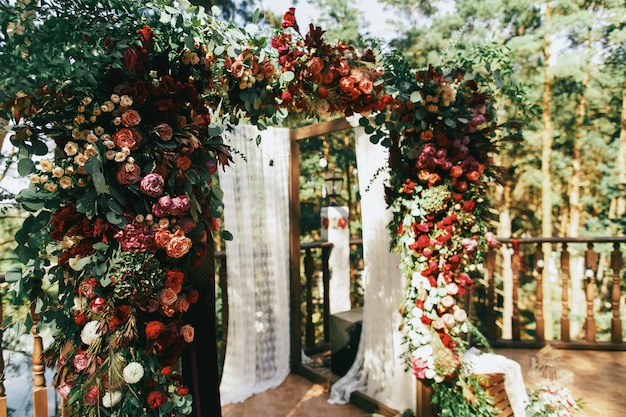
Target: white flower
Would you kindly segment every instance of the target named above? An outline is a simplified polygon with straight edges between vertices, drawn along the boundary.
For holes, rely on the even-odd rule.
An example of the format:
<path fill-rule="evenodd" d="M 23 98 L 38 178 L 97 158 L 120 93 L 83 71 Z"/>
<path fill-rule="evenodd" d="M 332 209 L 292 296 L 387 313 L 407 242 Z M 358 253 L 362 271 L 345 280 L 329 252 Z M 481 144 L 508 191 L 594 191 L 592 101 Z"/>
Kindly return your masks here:
<path fill-rule="evenodd" d="M 126 383 L 131 384 L 137 383 L 141 380 L 144 375 L 144 368 L 140 363 L 136 362 L 131 362 L 123 369 L 123 376 Z"/>
<path fill-rule="evenodd" d="M 118 391 L 106 391 L 102 398 L 102 405 L 107 408 L 111 408 L 118 404 L 120 401 L 122 397 L 122 393 Z"/>
<path fill-rule="evenodd" d="M 87 323 L 82 330 L 80 335 L 81 341 L 87 345 L 91 345 L 95 341 L 100 338 L 100 334 L 98 331 L 99 321 L 94 320 Z"/>

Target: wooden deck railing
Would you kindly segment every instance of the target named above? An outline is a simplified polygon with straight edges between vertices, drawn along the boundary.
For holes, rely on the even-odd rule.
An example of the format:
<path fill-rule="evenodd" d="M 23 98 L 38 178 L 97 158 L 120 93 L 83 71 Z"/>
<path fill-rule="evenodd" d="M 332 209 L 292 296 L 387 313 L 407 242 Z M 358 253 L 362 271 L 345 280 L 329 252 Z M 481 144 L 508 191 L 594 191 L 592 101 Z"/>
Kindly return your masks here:
<path fill-rule="evenodd" d="M 485 279 L 487 286 L 486 306 L 487 310 L 487 336 L 494 345 L 525 346 L 545 344 L 549 342 L 563 348 L 626 350 L 622 322 L 626 315 L 626 310 L 621 302 L 624 270 L 623 250 L 626 237 L 581 237 L 577 238 L 537 238 L 499 239 L 503 246 L 492 250 L 487 254 Z M 504 301 L 510 302 L 509 314 L 504 313 Z M 510 336 L 504 335 L 503 329 L 508 326 L 510 321 Z M 552 259 L 544 260 L 547 246 Z M 553 310 L 557 311 L 558 317 L 554 317 L 549 313 Z M 507 271 L 501 267 L 507 263 L 511 269 Z M 524 306 L 520 300 L 523 295 L 525 300 Z M 506 277 L 507 273 L 510 278 L 507 286 Z M 522 287 L 534 288 L 534 292 Z M 572 335 L 573 328 L 578 330 Z"/>
<path fill-rule="evenodd" d="M 474 297 L 473 313 L 478 315 L 487 337 L 494 346 L 522 347 L 538 347 L 549 343 L 564 348 L 614 350 L 626 350 L 623 321 L 626 317 L 626 306 L 622 304 L 624 281 L 624 255 L 626 237 L 603 238 L 546 238 L 500 239 L 501 247 L 492 250 L 487 254 L 484 273 L 484 297 Z M 300 312 L 302 338 L 305 351 L 311 351 L 328 346 L 330 337 L 329 282 L 331 275 L 327 264 L 333 245 L 325 241 L 301 244 L 302 260 L 300 298 L 304 307 Z M 33 411 L 35 417 L 48 417 L 47 392 L 42 361 L 43 342 L 33 326 L 32 372 L 33 376 Z M 227 346 L 228 308 L 226 257 L 225 252 L 216 252 L 217 275 L 222 297 L 222 329 L 220 341 L 223 357 Z M 4 363 L 0 344 L 0 417 L 7 417 L 6 396 L 4 382 Z M 552 259 L 544 261 L 545 245 L 551 246 Z M 557 317 L 551 317 L 545 309 L 557 305 Z M 33 308 L 31 314 L 34 324 L 39 320 Z M 350 245 L 360 245 L 362 240 L 352 240 Z M 321 317 L 321 323 L 314 322 L 313 315 Z M 5 275 L 0 273 L 0 284 L 5 282 Z M 547 328 L 558 330 L 550 333 Z M 0 327 L 0 343 L 3 331 Z M 574 326 L 579 329 L 573 334 Z"/>

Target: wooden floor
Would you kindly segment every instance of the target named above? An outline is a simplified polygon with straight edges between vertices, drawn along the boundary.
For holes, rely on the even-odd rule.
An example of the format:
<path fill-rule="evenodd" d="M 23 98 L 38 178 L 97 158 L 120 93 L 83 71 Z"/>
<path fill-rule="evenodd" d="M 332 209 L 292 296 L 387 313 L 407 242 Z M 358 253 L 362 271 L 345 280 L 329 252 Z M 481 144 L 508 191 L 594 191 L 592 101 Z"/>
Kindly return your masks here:
<path fill-rule="evenodd" d="M 574 384 L 571 388 L 575 398 L 582 398 L 586 405 L 575 417 L 626 417 L 626 352 L 562 350 L 562 365 L 574 371 Z M 360 417 L 368 413 L 352 405 L 336 405 L 328 404 L 329 390 L 328 384 L 316 384 L 296 375 L 290 375 L 280 387 L 256 395 L 241 403 L 224 405 L 222 409 L 224 417 L 262 416 L 283 417 Z M 520 363 L 525 374 L 530 370 L 533 357 L 538 353 L 534 350 L 506 349 L 498 349 L 496 353 L 502 354 Z M 532 388 L 527 382 L 527 387 Z"/>

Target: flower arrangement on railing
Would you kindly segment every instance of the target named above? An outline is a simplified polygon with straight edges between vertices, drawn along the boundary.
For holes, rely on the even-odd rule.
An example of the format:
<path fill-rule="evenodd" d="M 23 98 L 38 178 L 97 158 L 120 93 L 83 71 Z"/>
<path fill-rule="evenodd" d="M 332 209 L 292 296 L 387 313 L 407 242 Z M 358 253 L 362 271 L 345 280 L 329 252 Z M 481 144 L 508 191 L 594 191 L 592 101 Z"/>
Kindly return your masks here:
<path fill-rule="evenodd" d="M 537 417 L 573 417 L 582 407 L 582 400 L 575 400 L 569 388 L 564 387 L 558 388 L 553 388 L 543 385 L 541 385 L 529 392 L 529 402 L 526 407 L 526 412 L 528 416 Z"/>
<path fill-rule="evenodd" d="M 362 122 L 374 142 L 380 141 L 390 148 L 389 164 L 390 174 L 386 198 L 394 215 L 389 227 L 392 237 L 392 247 L 401 254 L 400 268 L 406 280 L 405 296 L 401 309 L 406 346 L 405 359 L 416 378 L 433 387 L 433 403 L 443 415 L 472 415 L 489 416 L 495 413 L 491 399 L 480 383 L 481 379 L 463 361 L 469 331 L 482 338 L 471 325 L 463 305 L 463 297 L 472 287 L 474 278 L 480 271 L 482 258 L 488 245 L 496 244 L 494 236 L 490 233 L 487 194 L 488 183 L 499 178 L 492 158 L 496 148 L 497 125 L 492 92 L 488 88 L 488 80 L 464 68 L 447 71 L 432 67 L 417 71 L 410 70 L 402 59 L 391 56 L 387 62 L 386 75 L 394 78 L 397 90 L 389 112 L 375 117 L 376 126 L 370 126 L 368 121 Z"/>
<path fill-rule="evenodd" d="M 20 150 L 19 173 L 30 178 L 31 186 L 19 193 L 18 202 L 32 213 L 16 236 L 18 258 L 26 265 L 17 289 L 27 295 L 42 279 L 58 284 L 58 298 L 36 294 L 35 312 L 58 329 L 45 357 L 48 365 L 57 367 L 54 383 L 73 413 L 83 416 L 110 415 L 186 415 L 192 412 L 192 399 L 175 366 L 185 346 L 193 342 L 196 330 L 186 323 L 185 311 L 199 298 L 192 277 L 205 260 L 213 234 L 219 231 L 222 212 L 221 191 L 213 177 L 219 167 L 230 164 L 230 152 L 222 137 L 226 124 L 246 120 L 261 127 L 282 122 L 292 111 L 312 116 L 328 111 L 346 113 L 374 110 L 382 91 L 371 52 L 359 57 L 350 46 L 325 44 L 320 28 L 312 28 L 304 39 L 297 32 L 292 8 L 286 13 L 283 29 L 274 35 L 270 49 L 265 35 L 253 28 L 243 29 L 222 22 L 197 7 L 182 11 L 179 5 L 164 1 L 149 5 L 125 0 L 112 0 L 105 6 L 94 0 L 59 1 L 53 5 L 17 3 L 6 27 L 18 28 L 5 41 L 0 98 L 3 119 L 13 121 L 11 141 Z M 55 157 L 47 156 L 50 139 Z M 19 57 L 16 66 L 8 60 L 8 56 Z"/>

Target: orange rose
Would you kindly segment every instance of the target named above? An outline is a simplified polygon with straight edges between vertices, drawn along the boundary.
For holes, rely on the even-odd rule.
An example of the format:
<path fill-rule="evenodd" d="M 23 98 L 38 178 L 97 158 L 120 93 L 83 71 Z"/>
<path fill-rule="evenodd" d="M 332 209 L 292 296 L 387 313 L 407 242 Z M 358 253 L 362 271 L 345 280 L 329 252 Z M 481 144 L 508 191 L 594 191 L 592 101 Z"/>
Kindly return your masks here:
<path fill-rule="evenodd" d="M 166 248 L 171 238 L 171 234 L 169 230 L 167 229 L 159 229 L 155 234 L 155 244 L 160 248 Z"/>
<path fill-rule="evenodd" d="M 190 249 L 192 245 L 192 241 L 184 235 L 184 231 L 180 229 L 172 236 L 166 247 L 166 251 L 167 255 L 173 258 L 180 258 L 186 254 Z"/>
<path fill-rule="evenodd" d="M 181 328 L 180 333 L 182 337 L 187 343 L 191 343 L 194 339 L 195 332 L 193 327 L 190 325 L 185 325 Z"/>
<path fill-rule="evenodd" d="M 189 301 L 186 296 L 187 295 L 182 295 L 184 296 L 179 297 L 176 302 L 174 306 L 174 309 L 179 312 L 186 312 L 188 309 L 190 305 Z"/>
<path fill-rule="evenodd" d="M 173 289 L 169 288 L 165 288 L 161 291 L 160 296 L 160 302 L 165 306 L 171 306 L 176 302 L 178 298 L 177 294 Z"/>
<path fill-rule="evenodd" d="M 122 114 L 121 119 L 122 123 L 126 126 L 129 127 L 136 126 L 141 122 L 141 118 L 138 112 L 134 110 L 127 110 Z"/>

